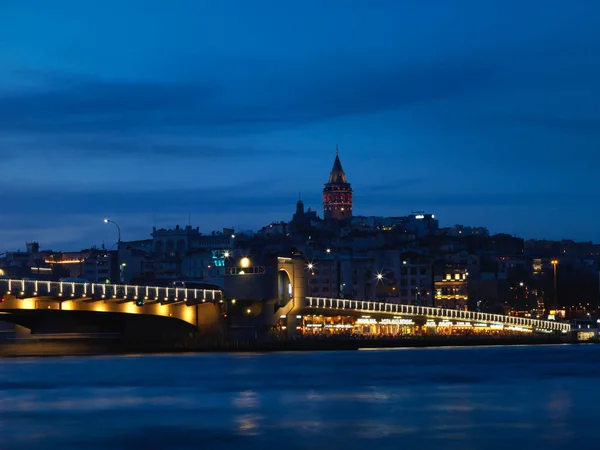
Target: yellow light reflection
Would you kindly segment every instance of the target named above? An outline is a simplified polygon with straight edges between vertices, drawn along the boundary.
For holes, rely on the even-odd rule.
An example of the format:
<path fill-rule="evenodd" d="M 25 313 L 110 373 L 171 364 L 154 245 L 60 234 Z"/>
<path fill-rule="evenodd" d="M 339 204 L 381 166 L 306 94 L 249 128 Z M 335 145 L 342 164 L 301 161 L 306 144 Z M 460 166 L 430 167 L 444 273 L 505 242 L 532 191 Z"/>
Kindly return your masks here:
<path fill-rule="evenodd" d="M 26 298 L 28 299 L 23 299 L 21 305 L 21 309 L 35 309 L 35 299 L 31 298 Z"/>
<path fill-rule="evenodd" d="M 124 307 L 124 312 L 127 313 L 131 314 L 135 314 L 139 312 L 137 307 L 136 306 L 133 302 L 128 302 L 130 303 L 126 303 Z"/>
<path fill-rule="evenodd" d="M 195 323 L 195 316 L 194 318 L 195 312 L 195 308 L 191 307 L 184 307 L 182 319 L 187 322 L 192 324 Z"/>

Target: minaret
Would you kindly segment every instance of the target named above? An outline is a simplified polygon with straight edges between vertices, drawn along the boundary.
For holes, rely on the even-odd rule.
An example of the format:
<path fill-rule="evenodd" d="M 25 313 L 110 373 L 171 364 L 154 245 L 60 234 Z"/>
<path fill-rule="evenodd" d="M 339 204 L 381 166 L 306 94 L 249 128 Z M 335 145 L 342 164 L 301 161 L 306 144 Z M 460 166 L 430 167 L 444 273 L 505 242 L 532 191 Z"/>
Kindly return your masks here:
<path fill-rule="evenodd" d="M 352 217 L 352 207 L 353 203 L 352 196 L 352 189 L 350 183 L 348 183 L 339 158 L 339 152 L 336 144 L 336 157 L 328 180 L 323 191 L 323 202 L 324 216 L 325 220 L 343 220 Z"/>

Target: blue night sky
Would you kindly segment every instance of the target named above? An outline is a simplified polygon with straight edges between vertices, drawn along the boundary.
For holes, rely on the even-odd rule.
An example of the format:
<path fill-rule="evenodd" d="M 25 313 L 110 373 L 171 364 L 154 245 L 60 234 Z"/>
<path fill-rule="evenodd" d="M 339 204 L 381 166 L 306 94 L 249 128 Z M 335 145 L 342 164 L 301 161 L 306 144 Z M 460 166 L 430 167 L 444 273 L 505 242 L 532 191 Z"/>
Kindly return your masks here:
<path fill-rule="evenodd" d="M 436 214 L 442 227 L 460 223 L 526 237 L 600 241 L 597 176 L 600 159 L 600 1 L 510 0 L 335 1 L 189 0 L 92 1 L 2 0 L 0 7 L 0 250 L 23 248 L 25 240 L 39 240 L 42 247 L 69 250 L 116 241 L 116 229 L 101 222 L 106 215 L 121 224 L 124 239 L 147 238 L 153 226 L 168 227 L 189 222 L 205 231 L 231 226 L 254 230 L 274 220 L 290 220 L 300 190 L 306 205 L 321 211 L 321 195 L 339 143 L 341 161 L 355 192 L 355 215 L 405 215 L 416 209 Z"/>

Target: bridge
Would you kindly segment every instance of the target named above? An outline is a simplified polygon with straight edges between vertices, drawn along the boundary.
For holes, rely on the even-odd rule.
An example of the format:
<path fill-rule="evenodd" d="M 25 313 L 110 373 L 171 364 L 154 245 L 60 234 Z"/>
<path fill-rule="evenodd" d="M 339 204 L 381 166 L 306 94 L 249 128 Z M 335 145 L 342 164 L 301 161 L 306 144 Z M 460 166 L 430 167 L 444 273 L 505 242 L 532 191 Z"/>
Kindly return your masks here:
<path fill-rule="evenodd" d="M 78 321 L 91 322 L 102 320 L 109 325 L 133 316 L 154 318 L 152 324 L 147 321 L 142 327 L 160 327 L 157 317 L 184 322 L 196 330 L 222 326 L 222 313 L 227 311 L 222 290 L 196 289 L 128 285 L 46 281 L 17 279 L 0 279 L 0 313 L 2 320 L 23 324 L 29 328 L 35 328 L 43 312 L 45 323 L 57 321 L 69 311 L 73 323 Z M 313 297 L 304 297 L 303 291 L 293 296 L 298 299 L 275 313 L 274 322 L 285 317 L 287 330 L 298 329 L 300 319 L 305 327 L 307 318 L 344 316 L 353 317 L 352 326 L 376 327 L 411 327 L 412 332 L 418 328 L 436 333 L 440 330 L 470 330 L 474 332 L 531 333 L 567 334 L 570 330 L 570 324 L 560 322 L 450 309 L 357 300 Z M 346 329 L 350 325 L 346 324 L 340 324 Z M 302 289 L 297 283 L 295 289 Z"/>
<path fill-rule="evenodd" d="M 330 298 L 307 297 L 301 309 L 301 313 L 328 316 L 354 316 L 359 318 L 355 323 L 366 325 L 381 326 L 394 325 L 398 326 L 415 325 L 433 329 L 445 328 L 449 330 L 458 329 L 490 330 L 499 332 L 522 333 L 566 334 L 570 332 L 571 327 L 569 323 L 469 311 L 390 303 Z"/>
<path fill-rule="evenodd" d="M 88 283 L 64 281 L 48 281 L 17 279 L 0 279 L 0 317 L 2 321 L 13 322 L 31 329 L 48 327 L 52 322 L 66 327 L 64 318 L 70 317 L 73 326 L 78 322 L 102 324 L 113 328 L 117 322 L 122 324 L 122 328 L 139 328 L 147 325 L 160 328 L 161 322 L 157 318 L 171 319 L 162 322 L 166 328 L 180 320 L 190 325 L 189 330 L 213 327 L 219 320 L 223 298 L 223 291 L 214 289 L 196 289 L 110 284 Z M 131 320 L 133 316 L 137 316 L 139 320 Z M 107 313 L 100 316 L 96 313 Z"/>

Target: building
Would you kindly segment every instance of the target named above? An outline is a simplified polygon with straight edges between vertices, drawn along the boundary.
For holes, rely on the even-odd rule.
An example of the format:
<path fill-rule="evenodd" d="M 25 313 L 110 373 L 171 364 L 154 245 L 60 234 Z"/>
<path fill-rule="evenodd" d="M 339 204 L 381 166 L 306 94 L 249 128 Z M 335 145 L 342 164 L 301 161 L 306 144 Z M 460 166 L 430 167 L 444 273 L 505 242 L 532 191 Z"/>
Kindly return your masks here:
<path fill-rule="evenodd" d="M 404 226 L 405 229 L 416 237 L 420 237 L 434 234 L 439 230 L 439 223 L 433 214 L 427 214 L 423 212 L 417 212 L 409 215 L 406 219 Z"/>
<path fill-rule="evenodd" d="M 468 309 L 467 270 L 447 265 L 436 274 L 434 278 L 434 289 L 435 293 L 434 304 L 435 307 L 444 308 L 466 310 Z"/>
<path fill-rule="evenodd" d="M 351 186 L 348 182 L 340 161 L 338 150 L 336 146 L 336 157 L 328 180 L 323 191 L 323 201 L 324 219 L 327 221 L 338 221 L 351 218 L 353 203 Z"/>

